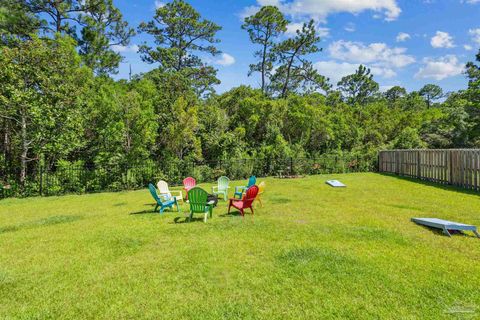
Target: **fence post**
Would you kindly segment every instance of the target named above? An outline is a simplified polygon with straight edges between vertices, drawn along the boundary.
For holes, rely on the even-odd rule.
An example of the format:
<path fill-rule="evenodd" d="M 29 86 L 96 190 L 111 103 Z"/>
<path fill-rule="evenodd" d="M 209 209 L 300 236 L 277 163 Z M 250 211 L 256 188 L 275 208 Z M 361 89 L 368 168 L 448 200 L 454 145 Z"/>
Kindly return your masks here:
<path fill-rule="evenodd" d="M 449 179 L 448 184 L 452 185 L 453 183 L 453 154 L 452 150 L 448 150 L 449 155 L 448 159 L 449 157 L 448 171 L 449 169 Z"/>
<path fill-rule="evenodd" d="M 290 176 L 293 176 L 294 169 L 293 166 L 293 159 L 294 158 L 290 157 Z"/>
<path fill-rule="evenodd" d="M 421 177 L 421 153 L 418 149 L 417 154 L 417 178 L 420 179 Z"/>

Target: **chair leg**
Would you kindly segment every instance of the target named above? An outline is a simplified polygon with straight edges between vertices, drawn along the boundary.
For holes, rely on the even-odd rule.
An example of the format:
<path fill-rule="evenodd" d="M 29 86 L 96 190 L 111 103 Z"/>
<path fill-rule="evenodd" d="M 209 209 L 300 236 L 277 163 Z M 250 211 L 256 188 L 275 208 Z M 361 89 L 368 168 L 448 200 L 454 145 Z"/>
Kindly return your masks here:
<path fill-rule="evenodd" d="M 230 214 L 230 210 L 232 205 L 231 204 L 230 202 L 228 209 L 228 214 Z"/>
<path fill-rule="evenodd" d="M 258 197 L 258 201 L 259 201 L 261 207 L 263 208 L 263 204 L 261 198 L 262 197 Z"/>
<path fill-rule="evenodd" d="M 165 207 L 162 206 L 160 209 L 160 214 L 163 214 L 163 210 L 164 212 Z"/>
<path fill-rule="evenodd" d="M 254 213 L 254 210 L 252 205 L 250 208 L 253 216 Z"/>
<path fill-rule="evenodd" d="M 154 209 L 153 211 L 156 212 L 159 206 L 158 204 L 157 204 Z"/>

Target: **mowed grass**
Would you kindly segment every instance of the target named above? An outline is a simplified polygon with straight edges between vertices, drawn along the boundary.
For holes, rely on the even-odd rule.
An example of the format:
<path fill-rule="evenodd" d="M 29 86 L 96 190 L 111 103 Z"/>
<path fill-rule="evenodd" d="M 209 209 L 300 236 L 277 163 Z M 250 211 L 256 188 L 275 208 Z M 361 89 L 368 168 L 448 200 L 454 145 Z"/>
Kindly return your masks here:
<path fill-rule="evenodd" d="M 438 217 L 480 225 L 480 199 L 476 194 L 371 173 L 365 174 L 327 175 L 287 180 L 266 178 L 267 189 L 263 208 L 257 207 L 255 216 L 226 215 L 226 203 L 222 201 L 214 211 L 214 217 L 205 224 L 200 217 L 191 223 L 184 223 L 184 214 L 166 212 L 163 216 L 152 212 L 152 199 L 146 190 L 129 192 L 43 198 L 9 199 L 0 202 L 0 319 L 346 319 L 423 319 L 480 318 L 480 240 L 470 236 L 457 235 L 450 238 L 410 222 L 410 217 Z M 349 186 L 345 189 L 334 189 L 324 184 L 325 179 L 339 179 Z"/>

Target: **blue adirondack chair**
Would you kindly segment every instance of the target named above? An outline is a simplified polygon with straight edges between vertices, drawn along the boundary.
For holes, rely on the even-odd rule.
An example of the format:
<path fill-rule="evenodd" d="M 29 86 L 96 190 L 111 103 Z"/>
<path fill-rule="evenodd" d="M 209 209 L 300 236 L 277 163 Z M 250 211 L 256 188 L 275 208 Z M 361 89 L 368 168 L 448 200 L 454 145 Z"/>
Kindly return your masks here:
<path fill-rule="evenodd" d="M 256 177 L 252 175 L 249 179 L 248 181 L 248 185 L 246 186 L 239 186 L 235 187 L 235 189 L 234 198 L 241 199 L 242 199 L 243 194 L 247 189 L 256 184 Z"/>
<path fill-rule="evenodd" d="M 158 195 L 156 191 L 156 189 L 154 185 L 150 183 L 149 186 L 149 190 L 152 196 L 155 200 L 156 201 L 156 205 L 154 211 L 156 211 L 160 207 L 159 212 L 162 213 L 166 208 L 170 208 L 173 209 L 174 204 L 177 208 L 177 212 L 179 212 L 179 207 L 176 198 L 174 197 L 169 198 L 162 201 L 162 200 Z"/>

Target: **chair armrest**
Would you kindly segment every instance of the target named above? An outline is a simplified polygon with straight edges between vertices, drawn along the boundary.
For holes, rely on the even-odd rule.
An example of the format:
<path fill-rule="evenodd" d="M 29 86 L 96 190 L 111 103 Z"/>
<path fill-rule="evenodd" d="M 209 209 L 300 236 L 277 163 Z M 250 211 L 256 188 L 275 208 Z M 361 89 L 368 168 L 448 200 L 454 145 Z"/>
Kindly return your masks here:
<path fill-rule="evenodd" d="M 178 191 L 171 191 L 172 195 L 175 193 L 177 193 L 179 197 L 180 196 L 183 200 L 183 194 L 181 190 L 176 190 Z"/>
<path fill-rule="evenodd" d="M 246 186 L 238 186 L 236 187 L 235 188 L 235 192 L 238 192 L 239 190 L 244 191 L 242 190 L 246 189 Z"/>
<path fill-rule="evenodd" d="M 159 197 L 164 200 L 166 201 L 170 199 L 171 198 L 170 195 L 166 194 L 159 194 Z"/>
<path fill-rule="evenodd" d="M 218 186 L 212 186 L 211 188 L 213 193 L 214 192 L 217 190 L 218 192 Z"/>

